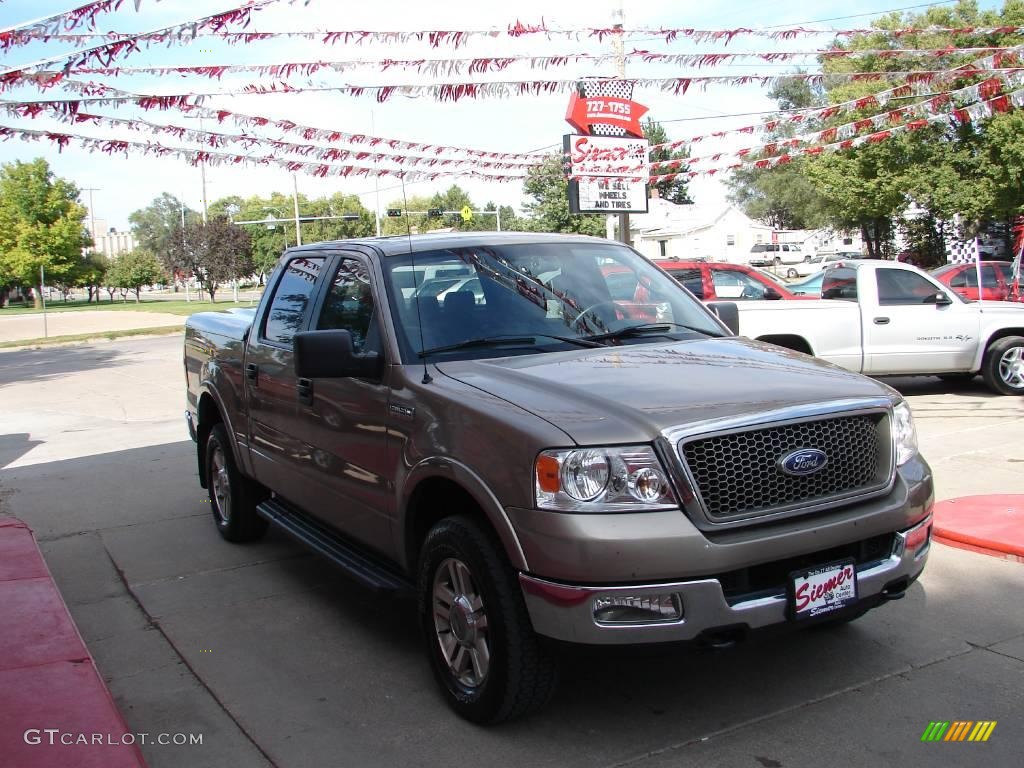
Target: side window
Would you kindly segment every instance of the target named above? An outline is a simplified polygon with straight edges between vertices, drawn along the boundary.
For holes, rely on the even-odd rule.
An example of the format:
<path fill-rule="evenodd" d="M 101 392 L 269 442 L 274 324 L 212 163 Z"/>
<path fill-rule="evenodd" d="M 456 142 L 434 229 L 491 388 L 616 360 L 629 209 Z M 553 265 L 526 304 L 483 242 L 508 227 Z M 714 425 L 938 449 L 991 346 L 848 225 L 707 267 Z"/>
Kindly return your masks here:
<path fill-rule="evenodd" d="M 878 269 L 876 273 L 876 278 L 880 305 L 907 305 L 924 304 L 928 298 L 933 296 L 939 291 L 931 282 L 922 276 L 913 272 L 894 269 Z"/>
<path fill-rule="evenodd" d="M 342 259 L 326 296 L 317 325 L 317 330 L 347 330 L 351 333 L 354 350 L 359 354 L 366 351 L 381 352 L 379 329 L 374 317 L 374 303 L 369 272 L 365 265 L 354 259 Z"/>
<path fill-rule="evenodd" d="M 826 299 L 833 299 L 857 301 L 856 269 L 841 267 L 839 268 L 830 268 L 823 279 L 821 298 Z"/>
<path fill-rule="evenodd" d="M 966 271 L 960 271 L 955 274 L 955 276 L 950 279 L 949 285 L 953 288 L 964 288 L 968 287 L 968 276 L 966 275 Z"/>
<path fill-rule="evenodd" d="M 712 269 L 711 273 L 716 295 L 720 298 L 737 299 L 764 299 L 765 286 L 755 279 L 739 271 L 731 270 Z"/>
<path fill-rule="evenodd" d="M 686 270 L 674 270 L 669 273 L 671 276 L 699 299 L 704 299 L 704 294 L 703 279 L 700 269 L 688 269 Z"/>
<path fill-rule="evenodd" d="M 296 258 L 288 262 L 276 287 L 274 296 L 265 323 L 263 337 L 268 341 L 286 345 L 290 345 L 294 334 L 303 327 L 306 313 L 324 263 L 324 256 Z"/>

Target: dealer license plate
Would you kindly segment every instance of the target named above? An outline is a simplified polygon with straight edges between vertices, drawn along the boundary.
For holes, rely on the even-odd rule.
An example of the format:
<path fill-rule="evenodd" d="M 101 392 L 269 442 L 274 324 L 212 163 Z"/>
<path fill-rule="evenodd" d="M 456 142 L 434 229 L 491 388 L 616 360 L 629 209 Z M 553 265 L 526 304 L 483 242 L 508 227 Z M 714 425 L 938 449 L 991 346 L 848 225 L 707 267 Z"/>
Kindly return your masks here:
<path fill-rule="evenodd" d="M 850 606 L 857 601 L 856 567 L 853 560 L 827 564 L 806 570 L 790 573 L 789 605 L 791 617 L 795 620 L 802 620 L 830 615 Z"/>

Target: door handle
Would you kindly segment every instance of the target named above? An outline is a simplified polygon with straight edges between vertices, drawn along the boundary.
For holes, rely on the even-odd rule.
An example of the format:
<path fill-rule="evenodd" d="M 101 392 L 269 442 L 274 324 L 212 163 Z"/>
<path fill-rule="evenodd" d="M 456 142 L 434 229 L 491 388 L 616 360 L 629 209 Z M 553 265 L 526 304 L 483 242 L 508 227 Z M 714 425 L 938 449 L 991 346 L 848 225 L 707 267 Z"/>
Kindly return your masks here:
<path fill-rule="evenodd" d="M 873 321 L 875 325 L 887 325 L 890 321 L 890 317 L 875 317 Z"/>
<path fill-rule="evenodd" d="M 301 378 L 297 380 L 296 389 L 299 402 L 305 405 L 312 406 L 313 402 L 313 383 L 311 379 L 305 378 Z"/>
<path fill-rule="evenodd" d="M 245 366 L 245 372 L 246 378 L 252 381 L 257 381 L 258 375 L 258 365 L 256 364 L 250 363 Z"/>

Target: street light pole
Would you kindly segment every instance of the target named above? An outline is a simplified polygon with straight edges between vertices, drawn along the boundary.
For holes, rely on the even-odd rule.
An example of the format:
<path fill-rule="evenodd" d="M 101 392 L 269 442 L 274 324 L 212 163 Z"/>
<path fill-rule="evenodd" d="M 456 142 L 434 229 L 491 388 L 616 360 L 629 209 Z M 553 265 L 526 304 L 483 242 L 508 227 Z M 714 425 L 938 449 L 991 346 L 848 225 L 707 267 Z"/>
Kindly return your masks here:
<path fill-rule="evenodd" d="M 296 234 L 297 246 L 302 246 L 300 223 L 297 184 L 297 178 L 295 174 L 292 174 L 293 178 L 293 193 L 294 215 Z"/>
<path fill-rule="evenodd" d="M 205 166 L 205 160 L 201 160 L 200 163 L 202 191 L 202 204 L 203 222 L 206 226 L 208 217 L 207 196 Z M 199 117 L 200 132 L 204 132 L 204 125 L 203 118 Z"/>
<path fill-rule="evenodd" d="M 623 34 L 624 26 L 624 13 L 622 0 L 619 0 L 617 7 L 612 12 L 614 31 L 612 41 L 616 62 L 617 73 L 620 80 L 625 80 L 625 61 Z M 630 222 L 628 213 L 619 213 L 619 241 L 629 245 L 629 232 Z"/>
<path fill-rule="evenodd" d="M 40 264 L 40 297 L 42 304 L 42 310 L 44 329 L 44 338 L 48 338 L 45 291 L 45 281 L 44 268 L 43 264 Z"/>

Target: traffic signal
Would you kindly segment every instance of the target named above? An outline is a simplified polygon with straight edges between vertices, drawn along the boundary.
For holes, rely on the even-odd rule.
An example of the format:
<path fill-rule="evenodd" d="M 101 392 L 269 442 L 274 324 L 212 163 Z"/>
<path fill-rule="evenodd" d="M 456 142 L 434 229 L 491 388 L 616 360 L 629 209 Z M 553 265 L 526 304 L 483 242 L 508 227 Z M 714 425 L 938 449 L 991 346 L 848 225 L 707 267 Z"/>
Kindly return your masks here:
<path fill-rule="evenodd" d="M 388 208 L 387 211 L 387 217 L 402 217 L 402 209 L 398 208 Z"/>
<path fill-rule="evenodd" d="M 442 208 L 429 208 L 428 211 L 428 217 L 439 218 L 443 216 L 444 212 Z"/>

